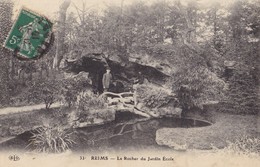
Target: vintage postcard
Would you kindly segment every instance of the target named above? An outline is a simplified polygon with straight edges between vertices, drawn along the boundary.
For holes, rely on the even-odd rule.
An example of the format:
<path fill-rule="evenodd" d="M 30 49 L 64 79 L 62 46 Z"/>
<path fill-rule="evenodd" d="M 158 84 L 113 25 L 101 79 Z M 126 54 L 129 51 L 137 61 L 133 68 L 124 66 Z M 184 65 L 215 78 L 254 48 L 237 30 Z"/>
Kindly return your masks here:
<path fill-rule="evenodd" d="M 259 103 L 260 89 L 259 85 L 260 21 L 260 1 L 254 0 L 86 0 L 0 0 L 0 154 L 0 167 L 41 167 L 45 166 L 56 167 L 114 166 L 185 167 L 242 167 L 246 166 L 255 167 L 260 166 L 260 122 Z"/>

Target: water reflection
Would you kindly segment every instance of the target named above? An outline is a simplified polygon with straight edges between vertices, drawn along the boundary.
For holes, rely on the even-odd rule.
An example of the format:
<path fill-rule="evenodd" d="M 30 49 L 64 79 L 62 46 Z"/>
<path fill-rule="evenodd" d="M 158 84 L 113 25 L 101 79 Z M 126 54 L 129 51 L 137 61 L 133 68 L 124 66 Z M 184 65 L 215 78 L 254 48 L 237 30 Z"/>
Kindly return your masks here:
<path fill-rule="evenodd" d="M 112 123 L 100 126 L 76 129 L 77 137 L 77 141 L 78 145 L 72 150 L 79 151 L 91 151 L 114 150 L 133 150 L 140 149 L 159 148 L 155 140 L 156 136 L 156 132 L 158 129 L 166 127 L 171 128 L 179 127 L 184 128 L 198 127 L 211 125 L 209 123 L 192 119 L 168 118 L 152 119 L 137 118 L 129 120 L 117 121 Z"/>
<path fill-rule="evenodd" d="M 131 114 L 124 113 L 122 114 L 118 113 L 115 121 L 102 125 L 95 126 L 75 129 L 73 137 L 76 142 L 72 149 L 73 152 L 96 152 L 124 150 L 131 151 L 153 149 L 166 149 L 156 144 L 155 138 L 156 140 L 156 131 L 161 128 L 186 128 L 206 126 L 212 125 L 207 122 L 190 119 L 180 118 L 156 118 L 152 119 L 142 118 L 138 116 L 134 116 Z M 0 145 L 0 149 L 15 149 L 24 150 L 32 134 L 30 132 L 26 132 Z"/>

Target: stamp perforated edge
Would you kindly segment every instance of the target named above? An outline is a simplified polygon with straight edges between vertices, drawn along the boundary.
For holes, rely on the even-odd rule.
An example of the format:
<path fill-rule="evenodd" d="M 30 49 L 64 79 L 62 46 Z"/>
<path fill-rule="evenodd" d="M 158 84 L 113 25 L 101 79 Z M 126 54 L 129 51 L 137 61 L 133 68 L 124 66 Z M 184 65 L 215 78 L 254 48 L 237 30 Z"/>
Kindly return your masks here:
<path fill-rule="evenodd" d="M 45 18 L 53 24 L 54 24 L 54 21 L 51 19 L 50 19 L 43 14 L 41 14 L 30 9 L 24 6 L 20 6 L 22 7 L 20 8 L 18 14 L 15 19 L 14 18 L 13 24 L 9 32 L 5 38 L 5 40 L 2 46 L 2 47 L 7 49 L 12 52 L 14 52 L 14 50 L 10 49 L 12 48 L 6 47 L 6 45 L 8 41 L 7 41 L 11 33 L 15 27 L 15 25 L 23 9 L 24 10 L 31 12 L 33 14 L 38 16 L 39 17 L 43 17 Z M 19 52 L 18 53 L 21 57 L 22 59 L 27 60 L 36 60 L 33 58 L 29 58 L 25 55 Z M 51 32 L 53 32 L 53 25 L 51 28 Z"/>

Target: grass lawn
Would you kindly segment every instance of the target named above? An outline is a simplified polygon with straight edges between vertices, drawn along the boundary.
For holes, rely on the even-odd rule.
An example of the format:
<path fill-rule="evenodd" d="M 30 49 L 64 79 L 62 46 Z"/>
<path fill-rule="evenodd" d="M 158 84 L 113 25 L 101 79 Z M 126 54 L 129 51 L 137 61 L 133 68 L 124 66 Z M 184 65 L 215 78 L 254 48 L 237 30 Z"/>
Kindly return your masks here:
<path fill-rule="evenodd" d="M 193 128 L 163 128 L 158 130 L 156 134 L 156 140 L 158 144 L 163 145 L 167 145 L 172 147 L 176 146 L 184 146 L 189 149 L 202 149 L 223 148 L 228 145 L 228 142 L 233 142 L 239 139 L 244 136 L 255 138 L 260 138 L 260 134 L 257 125 L 258 120 L 257 115 L 235 115 L 215 112 L 211 112 L 208 117 L 213 123 L 213 125 L 205 127 Z"/>

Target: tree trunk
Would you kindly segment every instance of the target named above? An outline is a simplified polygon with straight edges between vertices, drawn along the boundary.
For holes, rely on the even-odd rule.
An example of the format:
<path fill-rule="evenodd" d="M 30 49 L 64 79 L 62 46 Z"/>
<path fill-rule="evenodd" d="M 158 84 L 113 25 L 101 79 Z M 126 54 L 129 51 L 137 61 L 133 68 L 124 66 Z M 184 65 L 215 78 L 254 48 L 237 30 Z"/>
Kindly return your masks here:
<path fill-rule="evenodd" d="M 215 7 L 214 9 L 213 13 L 214 11 L 213 16 L 214 20 L 213 21 L 213 26 L 214 30 L 212 31 L 214 31 L 214 35 L 213 39 L 214 47 L 217 48 L 216 44 L 217 34 L 217 10 Z"/>
<path fill-rule="evenodd" d="M 49 68 L 47 66 L 46 71 L 46 76 L 48 79 L 49 75 Z"/>
<path fill-rule="evenodd" d="M 64 51 L 64 42 L 66 26 L 65 21 L 66 23 L 66 13 L 71 1 L 72 0 L 64 0 L 60 7 L 59 16 L 58 29 L 56 37 L 57 41 L 57 45 L 56 52 L 54 60 L 53 65 L 54 68 L 59 69 L 60 63 L 62 59 L 65 52 Z"/>
<path fill-rule="evenodd" d="M 10 64 L 9 71 L 10 69 L 9 73 L 9 77 L 12 81 L 14 79 L 15 73 L 15 64 L 14 57 L 10 57 L 9 62 L 10 60 Z"/>
<path fill-rule="evenodd" d="M 260 133 L 260 112 L 258 112 L 257 125 L 257 132 Z M 256 76 L 258 76 L 257 78 L 258 86 L 257 92 L 258 90 L 257 94 L 259 100 L 260 98 L 260 90 L 259 79 L 259 75 L 256 74 Z M 260 53 L 260 42 L 258 42 L 258 50 L 257 48 L 258 52 L 258 56 Z M 259 56 L 257 60 L 256 60 L 258 63 L 259 64 L 260 57 L 259 59 Z M 258 68 L 257 73 L 259 73 L 259 69 Z"/>
<path fill-rule="evenodd" d="M 184 44 L 190 46 L 190 43 L 194 44 L 196 43 L 195 32 L 195 28 L 192 23 L 190 16 L 191 17 L 190 15 L 189 17 L 188 9 L 182 5 L 180 1 L 177 1 L 176 3 L 178 11 L 183 17 L 183 20 L 184 18 L 186 24 L 186 28 L 183 29 L 181 34 L 182 40 Z"/>

